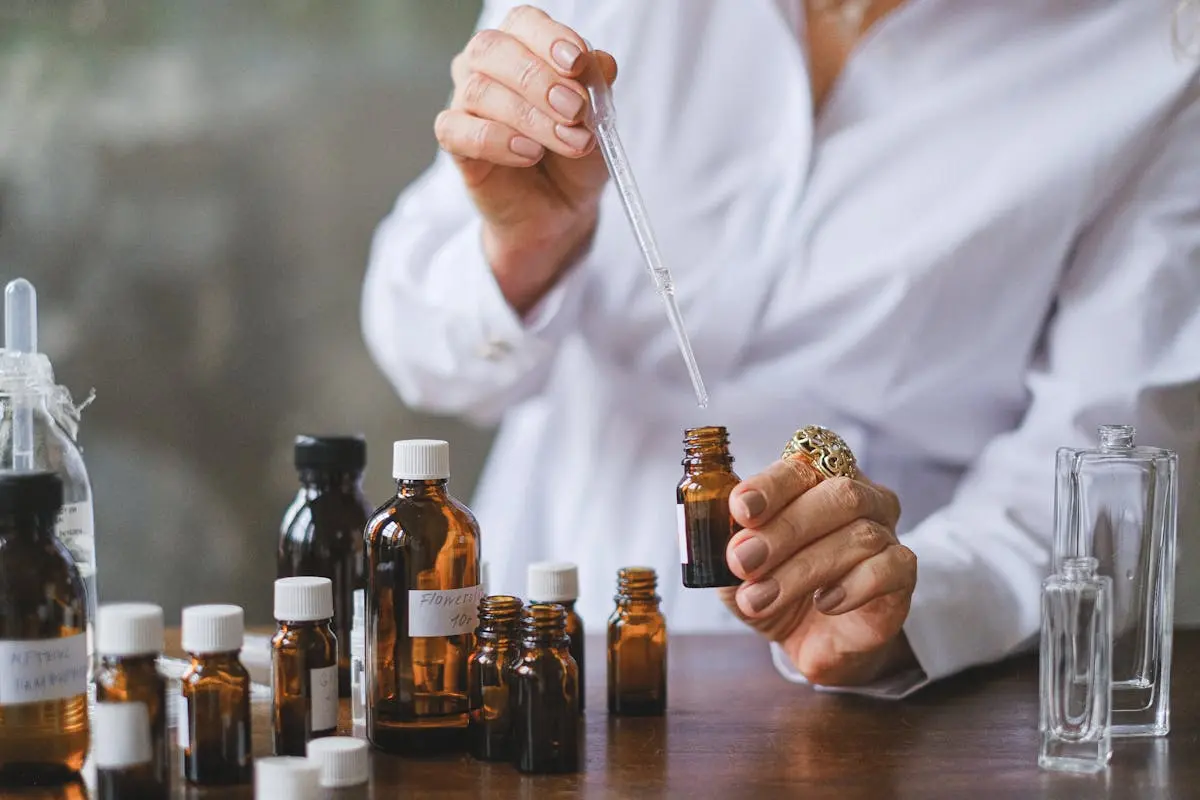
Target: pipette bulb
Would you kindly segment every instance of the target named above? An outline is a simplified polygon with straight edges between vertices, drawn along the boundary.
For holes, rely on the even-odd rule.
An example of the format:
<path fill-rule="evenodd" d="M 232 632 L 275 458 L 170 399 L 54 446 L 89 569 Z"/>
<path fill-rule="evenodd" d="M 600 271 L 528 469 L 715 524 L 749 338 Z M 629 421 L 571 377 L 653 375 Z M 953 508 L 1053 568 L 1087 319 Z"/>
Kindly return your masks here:
<path fill-rule="evenodd" d="M 7 284 L 5 291 L 5 346 L 8 350 L 23 353 L 37 353 L 37 300 L 35 287 L 25 278 L 17 278 Z"/>

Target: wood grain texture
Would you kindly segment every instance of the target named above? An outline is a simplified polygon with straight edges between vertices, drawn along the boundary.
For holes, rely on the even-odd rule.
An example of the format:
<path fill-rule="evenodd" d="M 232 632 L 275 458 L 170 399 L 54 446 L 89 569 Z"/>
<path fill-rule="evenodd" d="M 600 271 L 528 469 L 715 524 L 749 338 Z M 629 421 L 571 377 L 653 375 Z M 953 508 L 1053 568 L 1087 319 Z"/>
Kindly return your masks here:
<path fill-rule="evenodd" d="M 372 753 L 372 790 L 361 797 L 454 798 L 500 797 L 743 798 L 947 798 L 977 800 L 992 798 L 1200 798 L 1200 684 L 1194 668 L 1200 658 L 1200 632 L 1179 632 L 1175 644 L 1172 733 L 1166 741 L 1117 740 L 1111 769 L 1093 777 L 1055 775 L 1037 769 L 1037 660 L 1032 655 L 968 672 L 937 684 L 904 701 L 884 701 L 818 691 L 784 682 L 773 669 L 766 646 L 750 635 L 726 637 L 676 636 L 670 641 L 670 706 L 665 719 L 610 718 L 606 712 L 602 640 L 589 638 L 586 731 L 586 771 L 571 776 L 523 776 L 504 764 L 479 764 L 467 757 L 419 761 Z M 254 725 L 255 757 L 269 755 L 271 743 L 266 703 L 255 704 Z M 176 784 L 177 798 L 252 798 L 251 788 L 199 791 Z M 348 731 L 348 709 L 343 702 L 341 728 Z"/>

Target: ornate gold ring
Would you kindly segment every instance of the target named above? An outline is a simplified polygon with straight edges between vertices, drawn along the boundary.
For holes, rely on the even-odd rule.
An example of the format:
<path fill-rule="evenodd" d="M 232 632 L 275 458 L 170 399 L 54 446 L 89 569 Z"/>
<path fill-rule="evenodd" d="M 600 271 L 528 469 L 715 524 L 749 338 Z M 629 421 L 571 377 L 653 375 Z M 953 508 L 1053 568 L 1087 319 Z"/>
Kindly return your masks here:
<path fill-rule="evenodd" d="M 797 431 L 784 449 L 781 458 L 803 457 L 819 472 L 827 478 L 840 477 L 855 478 L 859 475 L 855 456 L 843 439 L 834 432 L 820 426 L 810 425 Z"/>

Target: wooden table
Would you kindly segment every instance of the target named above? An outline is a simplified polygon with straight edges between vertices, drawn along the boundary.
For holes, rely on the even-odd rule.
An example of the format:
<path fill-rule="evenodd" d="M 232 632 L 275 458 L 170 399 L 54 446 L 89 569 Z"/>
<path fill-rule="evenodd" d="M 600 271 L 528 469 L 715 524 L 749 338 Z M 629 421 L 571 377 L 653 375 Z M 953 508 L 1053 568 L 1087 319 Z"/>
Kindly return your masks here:
<path fill-rule="evenodd" d="M 585 772 L 568 776 L 523 776 L 504 764 L 478 764 L 466 756 L 434 761 L 419 761 L 372 753 L 373 798 L 571 797 L 810 798 L 955 798 L 1169 798 L 1200 797 L 1200 680 L 1193 669 L 1200 658 L 1199 631 L 1177 633 L 1174 659 L 1173 730 L 1167 741 L 1117 740 L 1110 770 L 1098 776 L 1071 776 L 1046 773 L 1037 768 L 1037 661 L 1031 656 L 968 672 L 933 686 L 904 701 L 883 701 L 819 692 L 786 683 L 774 672 L 766 646 L 752 636 L 720 637 L 676 636 L 671 641 L 668 715 L 659 719 L 610 718 L 606 712 L 602 640 L 589 637 Z M 270 754 L 268 706 L 258 702 L 253 719 L 255 756 Z M 251 788 L 201 791 L 180 786 L 175 796 L 194 798 L 252 798 Z M 342 724 L 348 725 L 348 708 L 342 707 Z"/>

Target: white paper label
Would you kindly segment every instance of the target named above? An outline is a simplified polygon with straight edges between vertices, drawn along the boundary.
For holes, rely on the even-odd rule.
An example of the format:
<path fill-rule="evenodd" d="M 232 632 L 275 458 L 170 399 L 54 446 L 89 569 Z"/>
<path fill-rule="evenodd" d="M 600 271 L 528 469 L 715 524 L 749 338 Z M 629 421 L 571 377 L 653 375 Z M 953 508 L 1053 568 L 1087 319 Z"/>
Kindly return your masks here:
<path fill-rule="evenodd" d="M 336 727 L 338 710 L 338 682 L 337 665 L 310 670 L 311 726 L 313 731 L 326 731 Z"/>
<path fill-rule="evenodd" d="M 679 503 L 677 506 L 677 533 L 681 564 L 688 564 L 689 560 L 687 544 L 687 530 L 685 508 L 685 504 Z"/>
<path fill-rule="evenodd" d="M 98 769 L 121 769 L 150 763 L 152 759 L 150 723 L 147 705 L 139 702 L 126 702 L 114 703 L 102 702 L 95 706 L 93 721 L 93 756 Z"/>
<path fill-rule="evenodd" d="M 478 622 L 478 605 L 482 590 L 480 585 L 449 590 L 409 590 L 408 596 L 409 608 L 408 618 L 409 636 L 416 637 L 454 636 L 474 632 Z"/>
<path fill-rule="evenodd" d="M 59 538 L 67 547 L 76 563 L 90 565 L 95 562 L 94 547 L 94 524 L 92 504 L 88 501 L 63 505 L 56 524 L 56 532 Z"/>
<path fill-rule="evenodd" d="M 177 712 L 177 741 L 180 748 L 185 749 L 190 748 L 190 722 L 187 697 L 182 694 L 180 694 L 175 697 Z"/>
<path fill-rule="evenodd" d="M 67 699 L 86 693 L 88 666 L 86 636 L 82 633 L 72 636 L 55 639 L 29 640 L 0 640 L 0 705 L 11 705 Z"/>

